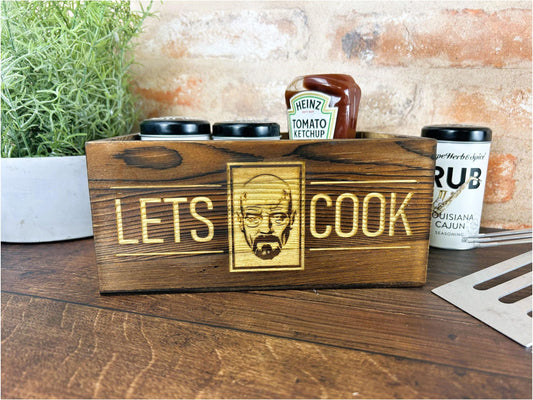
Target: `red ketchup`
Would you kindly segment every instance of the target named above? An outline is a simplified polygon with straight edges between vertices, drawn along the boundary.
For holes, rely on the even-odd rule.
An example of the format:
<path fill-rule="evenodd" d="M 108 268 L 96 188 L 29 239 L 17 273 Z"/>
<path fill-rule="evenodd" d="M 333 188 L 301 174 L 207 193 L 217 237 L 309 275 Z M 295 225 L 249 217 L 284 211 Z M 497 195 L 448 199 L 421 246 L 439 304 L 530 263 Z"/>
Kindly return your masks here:
<path fill-rule="evenodd" d="M 342 74 L 321 74 L 298 77 L 287 87 L 285 94 L 288 116 L 289 139 L 338 139 L 355 138 L 358 111 L 361 94 L 360 88 L 351 76 Z"/>

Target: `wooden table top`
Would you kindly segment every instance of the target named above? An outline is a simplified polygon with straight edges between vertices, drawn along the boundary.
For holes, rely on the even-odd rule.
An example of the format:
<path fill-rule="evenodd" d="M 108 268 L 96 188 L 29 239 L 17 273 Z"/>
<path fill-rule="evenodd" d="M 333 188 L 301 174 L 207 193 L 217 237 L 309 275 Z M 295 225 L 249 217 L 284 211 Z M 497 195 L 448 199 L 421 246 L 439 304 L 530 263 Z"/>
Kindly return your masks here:
<path fill-rule="evenodd" d="M 92 238 L 57 243 L 30 245 L 2 244 L 2 377 L 2 398 L 348 398 L 532 398 L 532 378 L 531 349 L 526 349 L 432 293 L 433 288 L 529 250 L 530 245 L 523 245 L 463 251 L 430 250 L 427 285 L 417 288 L 386 288 L 252 291 L 247 292 L 177 293 L 99 295 Z"/>

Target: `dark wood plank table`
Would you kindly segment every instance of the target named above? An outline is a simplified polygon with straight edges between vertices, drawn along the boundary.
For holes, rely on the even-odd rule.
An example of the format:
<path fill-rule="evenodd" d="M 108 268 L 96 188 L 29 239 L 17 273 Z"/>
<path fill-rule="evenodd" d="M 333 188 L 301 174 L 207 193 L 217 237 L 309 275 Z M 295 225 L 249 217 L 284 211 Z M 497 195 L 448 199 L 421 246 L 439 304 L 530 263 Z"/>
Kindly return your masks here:
<path fill-rule="evenodd" d="M 331 289 L 234 292 L 99 295 L 92 238 L 58 243 L 30 245 L 2 244 L 2 398 L 514 398 L 532 398 L 531 352 L 433 294 L 430 289 L 529 250 L 528 245 L 458 251 L 430 250 L 427 285 L 417 288 Z"/>

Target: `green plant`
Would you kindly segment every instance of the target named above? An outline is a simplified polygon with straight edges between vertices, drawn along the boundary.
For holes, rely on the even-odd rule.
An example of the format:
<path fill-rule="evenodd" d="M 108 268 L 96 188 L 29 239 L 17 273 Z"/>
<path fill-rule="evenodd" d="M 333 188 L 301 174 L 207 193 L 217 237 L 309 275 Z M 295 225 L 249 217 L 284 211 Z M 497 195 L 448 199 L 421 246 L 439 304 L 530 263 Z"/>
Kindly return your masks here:
<path fill-rule="evenodd" d="M 136 11 L 130 10 L 130 1 L 2 1 L 1 62 L 1 157 L 19 157 L 83 155 L 86 141 L 129 133 L 137 119 L 136 100 L 130 88 L 130 67 L 133 62 L 132 50 L 134 46 L 133 38 L 140 33 L 143 21 L 150 13 L 150 6 Z"/>

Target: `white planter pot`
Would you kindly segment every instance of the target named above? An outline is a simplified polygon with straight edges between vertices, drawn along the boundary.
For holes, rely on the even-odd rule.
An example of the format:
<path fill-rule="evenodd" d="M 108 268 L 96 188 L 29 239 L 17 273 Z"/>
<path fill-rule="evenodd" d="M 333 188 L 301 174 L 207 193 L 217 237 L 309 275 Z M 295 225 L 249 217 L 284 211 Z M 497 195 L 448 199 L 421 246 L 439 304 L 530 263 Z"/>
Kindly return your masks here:
<path fill-rule="evenodd" d="M 70 156 L 68 157 L 15 158 L 1 158 L 1 241 L 6 242 L 29 243 L 56 241 L 89 237 L 93 235 L 87 176 L 86 156 Z"/>

